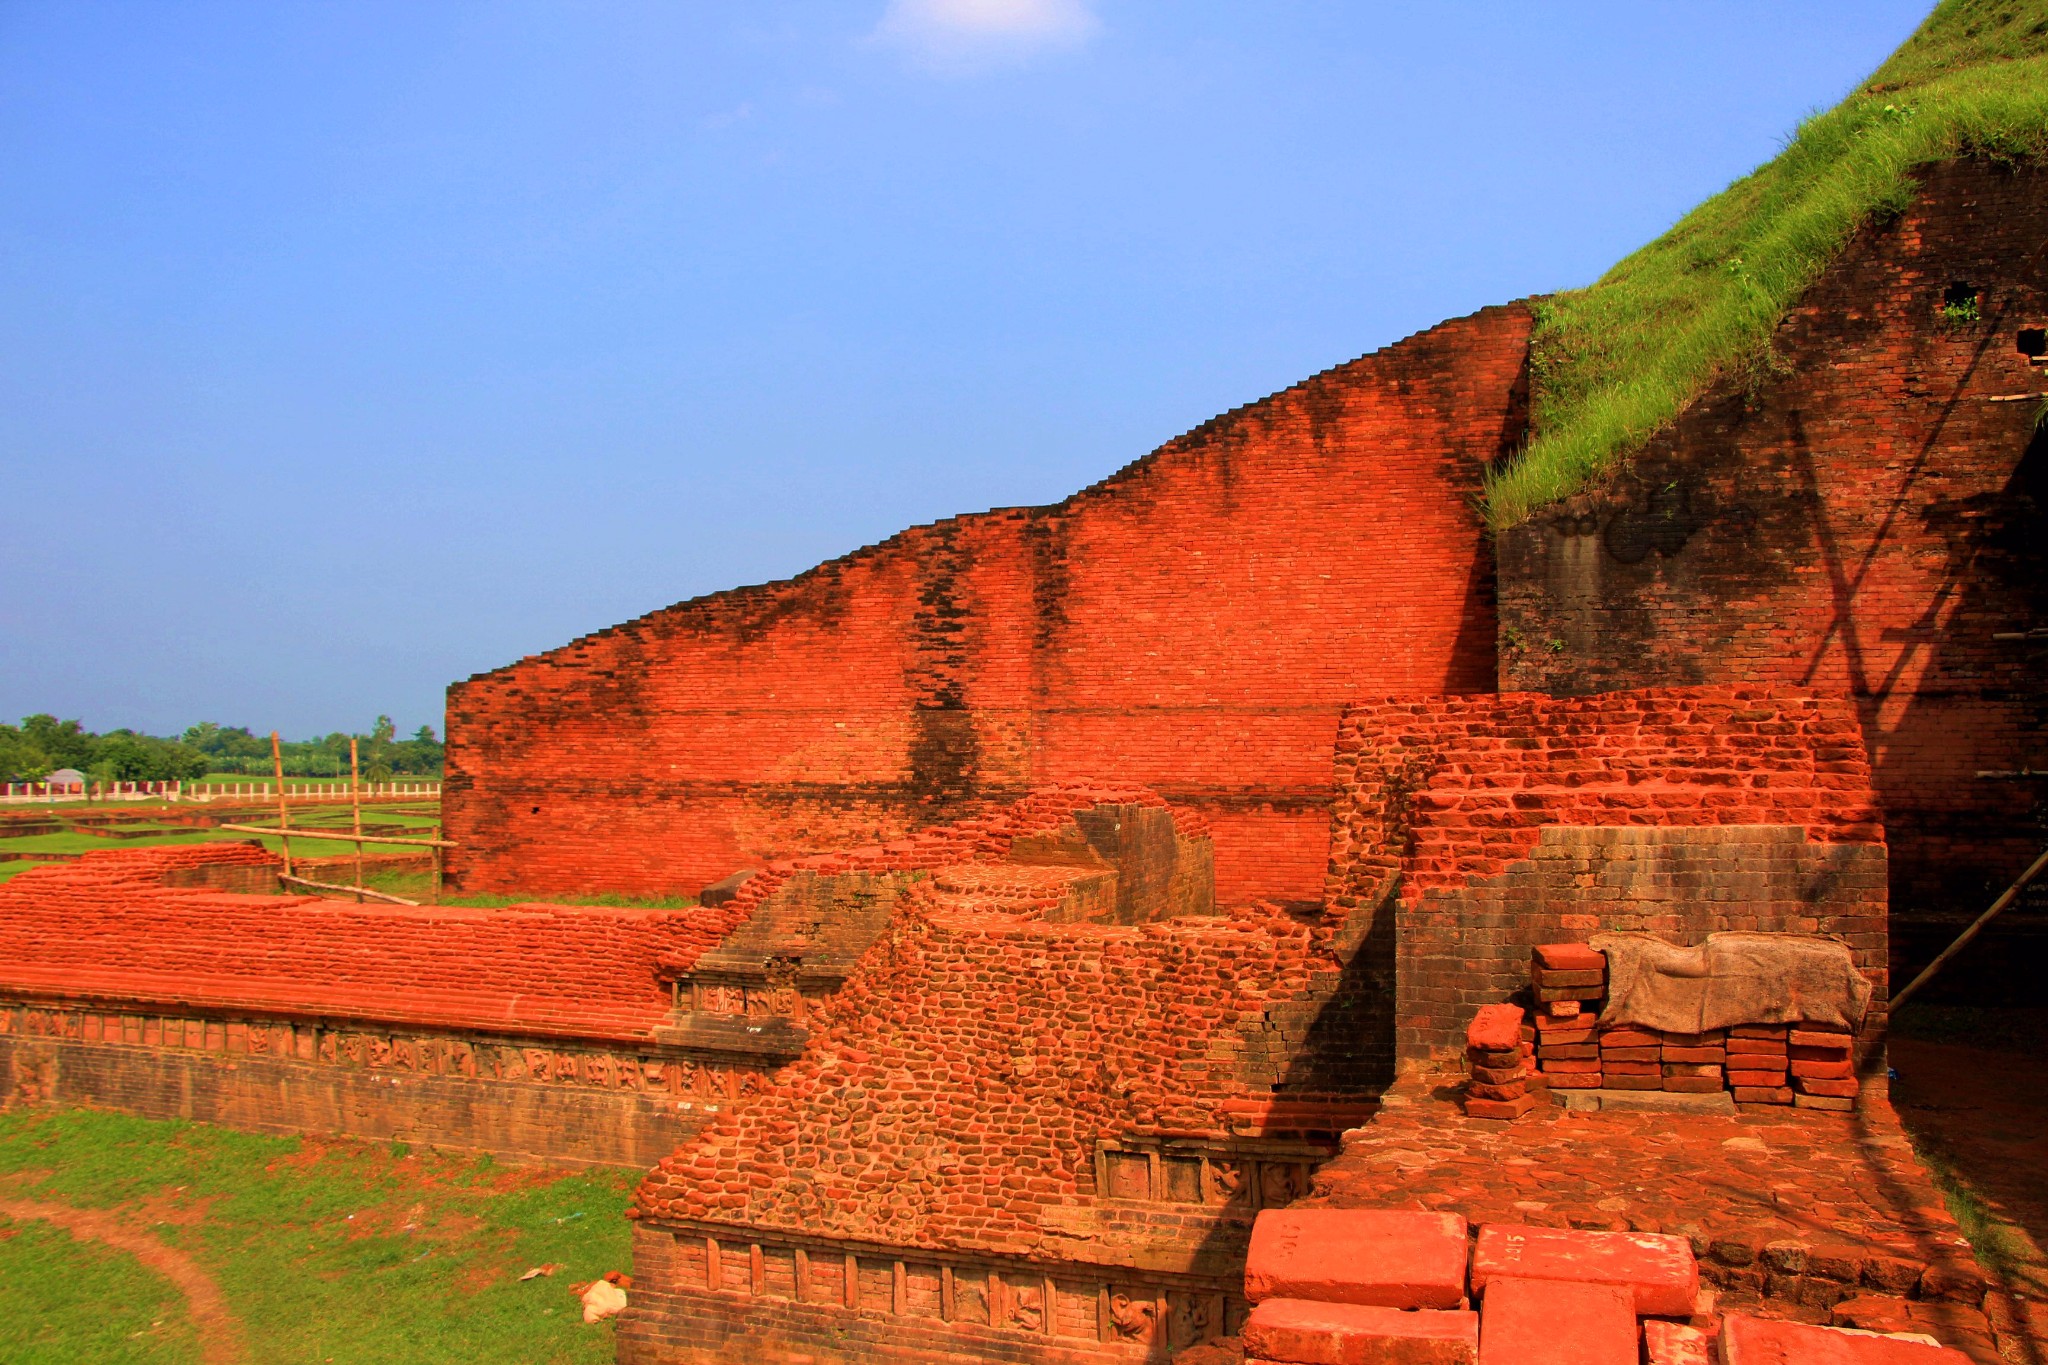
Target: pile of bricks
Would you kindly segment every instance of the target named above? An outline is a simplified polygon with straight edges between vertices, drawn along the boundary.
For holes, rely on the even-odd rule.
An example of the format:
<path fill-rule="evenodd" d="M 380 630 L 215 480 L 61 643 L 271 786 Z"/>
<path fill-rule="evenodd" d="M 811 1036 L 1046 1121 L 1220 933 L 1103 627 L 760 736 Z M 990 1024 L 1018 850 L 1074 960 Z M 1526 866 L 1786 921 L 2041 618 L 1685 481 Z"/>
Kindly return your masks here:
<path fill-rule="evenodd" d="M 1781 1104 L 1827 1110 L 1852 1111 L 1859 1088 L 1852 1066 L 1853 1034 L 1840 1026 L 1809 1023 L 1745 1024 L 1698 1034 L 1670 1033 L 1636 1025 L 1599 1026 L 1597 1019 L 1606 984 L 1605 955 L 1581 944 L 1550 944 L 1532 949 L 1531 976 L 1537 1011 L 1534 1026 L 1539 1083 L 1553 1089 L 1596 1089 L 1712 1093 L 1728 1089 L 1738 1103 Z"/>
<path fill-rule="evenodd" d="M 1727 1032 L 1727 1080 L 1736 1100 L 1741 1103 L 1792 1104 L 1794 1095 L 1788 1084 L 1789 1042 L 1790 1024 L 1749 1024 L 1732 1026 Z"/>
<path fill-rule="evenodd" d="M 1470 1075 L 1465 1102 L 1466 1114 L 1475 1117 L 1506 1120 L 1518 1119 L 1535 1108 L 1539 1098 L 1531 1092 L 1533 1044 L 1520 1007 L 1502 1004 L 1481 1007 L 1467 1030 L 1467 1058 Z"/>
<path fill-rule="evenodd" d="M 1846 1111 L 1854 1109 L 1859 1086 L 1852 1064 L 1853 1037 L 1845 1030 L 1808 1023 L 1793 1025 L 1788 1035 L 1789 1068 L 1795 1104 L 1803 1108 Z"/>
<path fill-rule="evenodd" d="M 1714 1317 L 1689 1240 L 1681 1236 L 1484 1224 L 1473 1239 L 1463 1216 L 1402 1210 L 1292 1208 L 1259 1214 L 1246 1261 L 1245 1297 L 1255 1306 L 1240 1333 L 1246 1365 L 1534 1365 L 1552 1361 L 1580 1365 L 1737 1365 L 1966 1365 L 1970 1357 L 1922 1338 L 1884 1336 L 1742 1316 Z"/>
<path fill-rule="evenodd" d="M 1582 944 L 1537 945 L 1532 951 L 1531 976 L 1537 1011 L 1535 1022 L 1538 1067 L 1547 1085 L 1559 1089 L 1599 1089 L 1603 1082 L 1603 1064 L 1596 1031 L 1596 1016 L 1606 991 L 1607 967 L 1605 955 Z"/>
<path fill-rule="evenodd" d="M 1604 953 L 1582 944 L 1549 944 L 1532 948 L 1531 969 L 1534 997 L 1541 1015 L 1559 1021 L 1558 1027 L 1570 1027 L 1570 1022 L 1597 1013 L 1607 990 L 1607 961 Z"/>
<path fill-rule="evenodd" d="M 1602 1029 L 1598 1035 L 1603 1087 L 1612 1089 L 1655 1090 L 1677 1093 L 1715 1093 L 1725 1088 L 1724 1071 L 1727 1057 L 1725 1032 L 1719 1030 L 1703 1034 L 1679 1034 L 1630 1026 Z"/>

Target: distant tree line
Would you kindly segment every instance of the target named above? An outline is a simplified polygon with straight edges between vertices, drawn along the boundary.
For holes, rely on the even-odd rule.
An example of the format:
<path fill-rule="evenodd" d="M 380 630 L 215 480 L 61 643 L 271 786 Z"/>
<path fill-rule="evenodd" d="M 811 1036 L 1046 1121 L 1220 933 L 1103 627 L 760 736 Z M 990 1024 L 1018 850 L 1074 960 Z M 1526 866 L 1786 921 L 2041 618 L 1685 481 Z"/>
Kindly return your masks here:
<path fill-rule="evenodd" d="M 224 727 L 212 721 L 194 725 L 175 738 L 150 736 L 125 728 L 98 735 L 84 729 L 80 722 L 44 714 L 25 717 L 19 726 L 0 725 L 0 776 L 11 781 L 35 781 L 59 769 L 75 769 L 95 781 L 192 781 L 214 772 L 268 777 L 274 771 L 269 737 L 242 727 Z M 421 726 L 410 739 L 397 740 L 392 719 L 380 715 L 367 735 L 339 733 L 281 744 L 284 772 L 289 778 L 346 777 L 349 772 L 349 742 L 356 739 L 362 775 L 368 781 L 385 781 L 397 776 L 440 776 L 445 749 L 430 726 Z"/>

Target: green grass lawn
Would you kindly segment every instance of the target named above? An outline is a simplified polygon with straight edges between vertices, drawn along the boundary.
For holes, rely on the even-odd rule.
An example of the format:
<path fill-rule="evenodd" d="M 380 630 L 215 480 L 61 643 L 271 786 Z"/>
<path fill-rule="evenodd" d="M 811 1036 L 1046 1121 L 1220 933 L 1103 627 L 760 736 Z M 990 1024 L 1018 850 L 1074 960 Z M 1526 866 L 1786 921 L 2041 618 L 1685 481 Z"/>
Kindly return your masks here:
<path fill-rule="evenodd" d="M 61 833 L 0 840 L 0 857 L 12 851 L 77 853 L 171 845 L 256 839 L 274 851 L 281 851 L 283 841 L 275 836 L 213 830 L 175 829 L 149 839 L 117 840 L 76 833 Z M 353 842 L 294 835 L 291 842 L 295 857 L 330 857 L 353 853 Z M 396 853 L 417 851 L 407 846 L 366 843 L 364 851 L 368 853 Z"/>
<path fill-rule="evenodd" d="M 114 827 L 124 831 L 145 831 L 148 837 L 115 839 L 82 832 L 64 832 L 0 839 L 0 860 L 17 851 L 75 854 L 101 850 L 255 839 L 274 852 L 282 852 L 283 841 L 275 836 L 254 836 L 237 832 L 159 823 L 154 810 L 146 810 Z M 399 825 L 422 836 L 431 836 L 439 825 L 438 810 L 431 805 L 383 806 L 365 806 L 364 823 L 372 827 Z M 348 807 L 308 806 L 292 810 L 291 823 L 311 829 L 347 830 L 352 820 Z M 293 856 L 303 858 L 345 856 L 354 852 L 353 843 L 310 836 L 292 838 Z M 366 854 L 419 852 L 416 847 L 370 842 L 363 847 Z M 41 864 L 23 861 L 0 862 L 0 882 Z M 244 823 L 274 824 L 274 813 L 244 817 Z M 59 819 L 72 808 L 59 808 Z M 428 880 L 423 873 L 419 884 L 424 887 Z"/>
<path fill-rule="evenodd" d="M 614 1357 L 611 1325 L 585 1325 L 569 1285 L 628 1267 L 626 1202 L 635 1174 L 506 1167 L 481 1158 L 347 1140 L 262 1137 L 201 1125 L 83 1111 L 36 1110 L 0 1114 L 0 1196 L 110 1212 L 190 1258 L 219 1286 L 249 1362 L 453 1365 L 608 1362 Z M 0 1221 L 0 1360 L 11 1362 L 187 1362 L 199 1359 L 196 1335 L 180 1291 L 131 1257 L 31 1221 Z M 551 1262 L 561 1267 L 553 1276 L 519 1283 L 523 1269 Z"/>
<path fill-rule="evenodd" d="M 0 1217 L 0 1357 L 16 1365 L 67 1365 L 81 1361 L 195 1362 L 201 1359 L 197 1335 L 179 1292 L 168 1281 L 142 1267 L 135 1258 L 34 1221 L 12 1223 Z"/>

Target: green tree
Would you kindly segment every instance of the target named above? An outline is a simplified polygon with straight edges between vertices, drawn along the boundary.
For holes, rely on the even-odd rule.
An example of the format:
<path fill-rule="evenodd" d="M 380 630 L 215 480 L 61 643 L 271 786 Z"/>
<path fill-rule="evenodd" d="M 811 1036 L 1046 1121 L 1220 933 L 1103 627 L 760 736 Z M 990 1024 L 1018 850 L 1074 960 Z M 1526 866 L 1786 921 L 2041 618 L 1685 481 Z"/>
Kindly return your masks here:
<path fill-rule="evenodd" d="M 421 725 L 410 740 L 399 743 L 397 763 L 401 771 L 415 774 L 439 776 L 443 770 L 445 751 L 431 726 Z"/>
<path fill-rule="evenodd" d="M 60 721 L 54 715 L 38 714 L 24 718 L 19 732 L 27 744 L 39 752 L 49 769 L 68 767 L 84 770 L 91 767 L 96 757 L 97 737 L 85 730 L 77 719 Z"/>
<path fill-rule="evenodd" d="M 19 729 L 10 725 L 0 725 L 0 781 L 38 781 L 50 771 L 50 766 L 42 752 L 27 740 Z"/>
<path fill-rule="evenodd" d="M 204 776 L 210 765 L 206 755 L 178 741 L 149 736 L 122 728 L 98 739 L 91 775 L 101 781 L 144 782 L 185 781 Z"/>
<path fill-rule="evenodd" d="M 203 722 L 187 729 L 182 736 L 182 744 L 207 756 L 212 767 L 225 772 L 252 772 L 268 767 L 269 745 L 267 736 L 257 736 L 246 727 L 225 727 L 213 722 Z"/>
<path fill-rule="evenodd" d="M 361 749 L 364 776 L 369 780 L 378 782 L 389 781 L 393 772 L 393 761 L 396 757 L 395 724 L 388 715 L 379 715 L 367 742 Z"/>

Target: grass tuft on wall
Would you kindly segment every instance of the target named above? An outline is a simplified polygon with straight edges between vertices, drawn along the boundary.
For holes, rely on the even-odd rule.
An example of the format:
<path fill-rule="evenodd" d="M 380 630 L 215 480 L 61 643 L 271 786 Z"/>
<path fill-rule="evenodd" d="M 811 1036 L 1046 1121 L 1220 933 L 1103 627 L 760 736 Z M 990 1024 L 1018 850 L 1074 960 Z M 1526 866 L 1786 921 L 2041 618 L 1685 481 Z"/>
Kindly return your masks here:
<path fill-rule="evenodd" d="M 1490 528 L 1501 531 L 1585 487 L 1616 466 L 1718 379 L 1768 364 L 1770 336 L 1790 308 L 1864 223 L 1903 211 L 1913 199 L 1913 170 L 1968 153 L 2023 161 L 2048 152 L 2048 7 L 2035 0 L 1945 0 L 1886 63 L 1840 105 L 1806 119 L 1779 155 L 1692 211 L 1669 231 L 1620 262 L 1592 286 L 1539 300 L 1532 349 L 1532 440 L 1520 455 L 1488 475 L 1482 507 Z"/>

